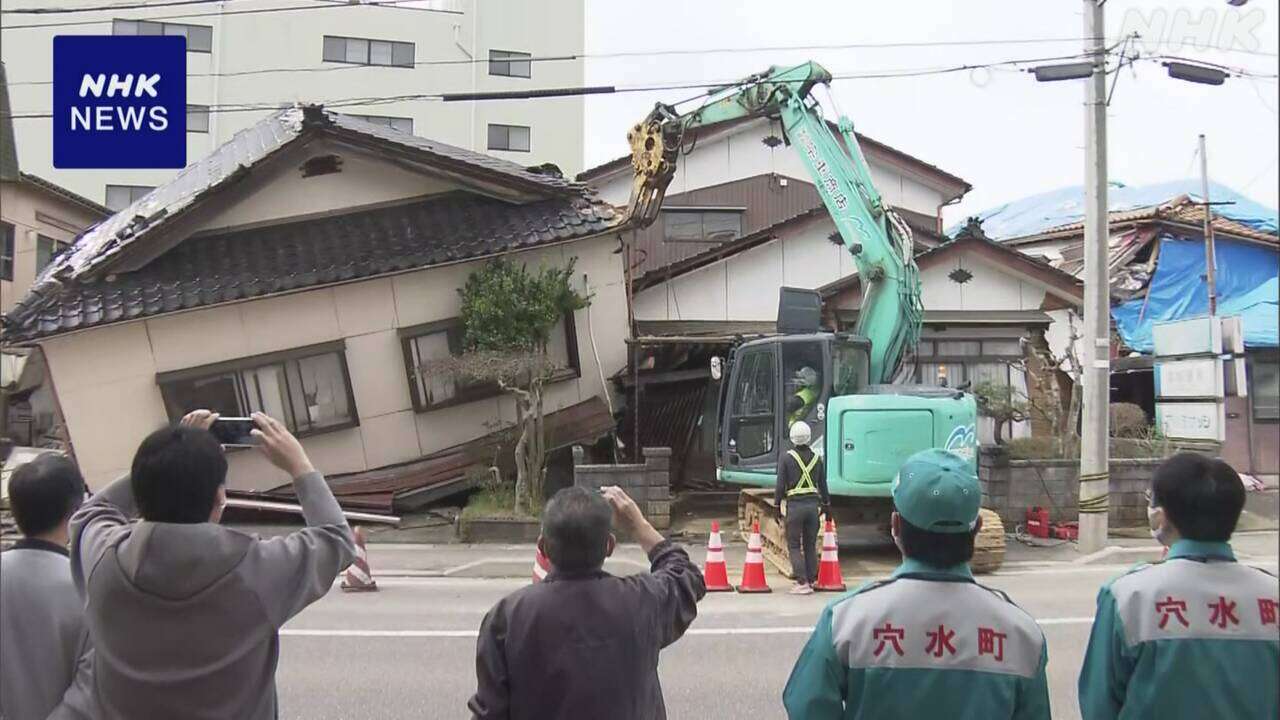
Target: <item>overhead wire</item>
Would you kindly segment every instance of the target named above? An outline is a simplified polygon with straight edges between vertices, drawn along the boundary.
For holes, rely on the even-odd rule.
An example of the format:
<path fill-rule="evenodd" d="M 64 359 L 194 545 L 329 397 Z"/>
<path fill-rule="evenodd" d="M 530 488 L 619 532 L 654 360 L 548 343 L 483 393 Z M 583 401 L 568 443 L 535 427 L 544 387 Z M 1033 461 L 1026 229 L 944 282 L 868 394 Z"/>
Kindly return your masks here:
<path fill-rule="evenodd" d="M 164 0 L 160 2 L 148 3 L 144 2 L 107 5 L 72 7 L 30 7 L 11 9 L 0 9 L 0 15 L 34 15 L 67 14 L 83 12 L 108 12 L 121 10 L 144 9 L 163 7 L 195 5 L 229 2 L 233 0 Z"/>
<path fill-rule="evenodd" d="M 681 101 L 677 105 L 702 99 L 737 86 L 741 78 L 733 80 L 655 83 L 591 88 L 555 88 L 533 89 L 520 93 L 507 93 L 499 97 L 488 96 L 474 98 L 480 100 L 525 99 L 554 93 L 563 96 L 606 93 L 619 94 L 688 89 L 700 89 L 705 91 Z M 979 68 L 1014 67 L 1036 63 L 1081 58 L 1085 53 L 1005 60 L 983 63 L 863 72 L 833 73 L 832 81 L 926 77 L 957 73 Z M 316 103 L 329 108 L 382 105 L 400 102 L 425 101 L 443 101 L 452 96 L 466 93 L 414 93 L 385 96 L 365 96 L 328 99 L 317 99 Z M 208 113 L 247 112 L 277 109 L 292 104 L 293 100 L 266 100 L 251 102 L 209 106 Z M 28 119 L 51 118 L 52 112 L 10 112 L 11 119 Z"/>
<path fill-rule="evenodd" d="M 217 12 L 190 13 L 145 17 L 132 17 L 127 19 L 149 21 L 180 20 L 207 17 L 220 17 L 322 10 L 332 10 L 345 8 L 397 6 L 421 2 L 423 0 L 362 0 L 354 3 L 318 2 L 308 5 L 281 6 L 265 8 L 254 8 L 238 10 L 221 10 Z M 33 23 L 0 27 L 0 30 L 11 30 L 98 25 L 110 20 L 105 19 Z M 413 9 L 428 12 L 458 13 L 453 11 L 422 7 Z"/>

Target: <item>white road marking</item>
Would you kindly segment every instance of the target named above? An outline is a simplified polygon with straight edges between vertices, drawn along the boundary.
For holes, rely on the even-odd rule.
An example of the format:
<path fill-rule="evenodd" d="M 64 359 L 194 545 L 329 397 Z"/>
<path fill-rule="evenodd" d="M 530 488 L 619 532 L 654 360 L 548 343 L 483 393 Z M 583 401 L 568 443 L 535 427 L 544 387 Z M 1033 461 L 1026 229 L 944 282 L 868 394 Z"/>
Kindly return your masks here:
<path fill-rule="evenodd" d="M 371 638 L 428 639 L 470 639 L 478 637 L 478 630 L 471 629 L 455 630 L 392 630 L 370 629 L 343 629 L 285 628 L 280 631 L 280 636 L 291 637 Z M 734 627 L 716 628 L 691 628 L 685 634 L 689 636 L 799 635 L 807 635 L 813 631 L 813 625 L 797 626 Z M 1092 624 L 1094 617 L 1064 617 L 1037 620 L 1041 626 Z"/>

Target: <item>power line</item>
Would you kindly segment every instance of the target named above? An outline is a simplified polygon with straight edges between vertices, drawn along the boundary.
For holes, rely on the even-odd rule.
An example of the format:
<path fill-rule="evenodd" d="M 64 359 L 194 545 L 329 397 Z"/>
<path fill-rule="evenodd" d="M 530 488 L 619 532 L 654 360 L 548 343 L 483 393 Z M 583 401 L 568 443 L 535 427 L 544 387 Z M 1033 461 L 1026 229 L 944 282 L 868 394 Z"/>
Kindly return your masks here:
<path fill-rule="evenodd" d="M 592 59 L 612 59 L 627 58 L 794 51 L 929 47 L 1024 44 L 1038 43 L 1078 42 L 1079 38 L 1037 38 L 1033 39 L 1003 39 L 947 41 L 867 43 L 851 43 L 832 45 L 768 46 L 690 50 L 652 50 L 563 54 L 520 58 L 520 62 L 553 62 Z M 257 68 L 252 70 L 232 71 L 217 73 L 191 73 L 188 78 L 216 78 L 239 77 L 281 73 L 323 73 L 341 71 L 378 69 L 382 66 L 355 64 L 340 64 L 331 66 Z M 468 65 L 491 62 L 488 58 L 476 57 L 460 59 L 414 61 L 414 67 L 430 67 Z M 35 86 L 52 84 L 51 80 L 9 82 L 9 86 Z"/>
<path fill-rule="evenodd" d="M 286 6 L 199 13 L 187 13 L 162 16 L 128 18 L 137 20 L 154 21 L 208 17 L 218 17 L 318 10 L 328 10 L 358 7 L 392 7 L 409 3 L 421 2 L 423 0 L 362 0 L 355 3 L 320 2 L 310 5 Z M 0 30 L 11 30 L 98 25 L 109 21 L 106 19 L 37 23 L 0 27 Z M 422 11 L 458 14 L 453 11 L 441 10 L 431 8 L 414 8 Z"/>
<path fill-rule="evenodd" d="M 30 15 L 63 14 L 86 12 L 128 10 L 175 6 L 198 5 L 222 2 L 230 0 L 167 0 L 162 2 L 74 7 L 60 7 L 42 8 L 34 7 L 0 10 L 0 15 Z"/>
<path fill-rule="evenodd" d="M 545 88 L 473 97 L 459 97 L 468 93 L 417 93 L 387 96 L 371 96 L 330 99 L 317 103 L 329 108 L 380 105 L 401 102 L 467 100 L 515 100 L 557 96 L 561 97 L 594 94 L 619 94 L 686 89 L 698 89 L 712 91 L 689 98 L 681 103 L 702 99 L 719 91 L 735 86 L 742 78 L 729 80 L 659 83 L 578 88 Z M 1079 58 L 1081 54 L 1006 60 L 987 63 L 898 69 L 864 72 L 837 73 L 832 76 L 833 81 L 872 79 L 908 78 L 950 74 L 981 68 L 997 68 Z M 261 101 L 257 102 L 210 106 L 208 112 L 215 113 L 247 112 L 278 109 L 286 103 L 282 101 Z M 11 113 L 11 119 L 29 119 L 52 118 L 52 112 L 40 113 Z"/>

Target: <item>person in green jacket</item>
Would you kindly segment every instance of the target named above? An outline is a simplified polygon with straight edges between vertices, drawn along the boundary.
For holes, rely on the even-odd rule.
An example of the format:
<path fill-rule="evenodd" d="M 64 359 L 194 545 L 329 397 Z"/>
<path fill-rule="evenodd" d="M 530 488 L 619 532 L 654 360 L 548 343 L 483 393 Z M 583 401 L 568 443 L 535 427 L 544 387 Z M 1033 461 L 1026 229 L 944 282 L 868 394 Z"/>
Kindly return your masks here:
<path fill-rule="evenodd" d="M 892 531 L 904 560 L 890 578 L 870 583 L 828 605 L 794 666 L 782 697 L 789 718 L 807 720 L 935 717 L 1034 720 L 1051 718 L 1046 672 L 1047 656 L 1045 637 L 1034 619 L 1001 592 L 976 583 L 969 567 L 978 530 L 981 489 L 970 463 L 953 453 L 933 448 L 909 457 L 894 481 Z"/>
<path fill-rule="evenodd" d="M 1278 580 L 1270 573 L 1237 563 L 1229 543 L 1246 499 L 1240 476 L 1225 462 L 1185 452 L 1166 460 L 1153 474 L 1148 516 L 1154 538 L 1169 549 L 1163 561 L 1138 567 L 1103 586 L 1097 598 L 1097 610 L 1079 680 L 1079 700 L 1083 720 L 1158 718 L 1162 720 L 1229 718 L 1280 718 L 1280 631 L 1277 626 Z"/>

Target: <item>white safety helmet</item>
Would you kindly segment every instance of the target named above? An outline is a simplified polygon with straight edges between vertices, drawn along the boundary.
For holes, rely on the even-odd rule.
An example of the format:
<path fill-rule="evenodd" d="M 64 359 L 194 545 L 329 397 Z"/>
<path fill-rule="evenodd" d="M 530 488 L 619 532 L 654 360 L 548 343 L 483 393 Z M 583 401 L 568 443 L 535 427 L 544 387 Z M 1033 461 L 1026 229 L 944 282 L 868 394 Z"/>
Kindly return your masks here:
<path fill-rule="evenodd" d="M 812 387 L 818 385 L 818 374 L 816 370 L 807 366 L 800 369 L 796 372 L 796 379 L 806 387 Z"/>
<path fill-rule="evenodd" d="M 805 421 L 797 421 L 790 427 L 790 441 L 796 446 L 808 444 L 811 440 L 812 432 L 810 427 Z"/>

